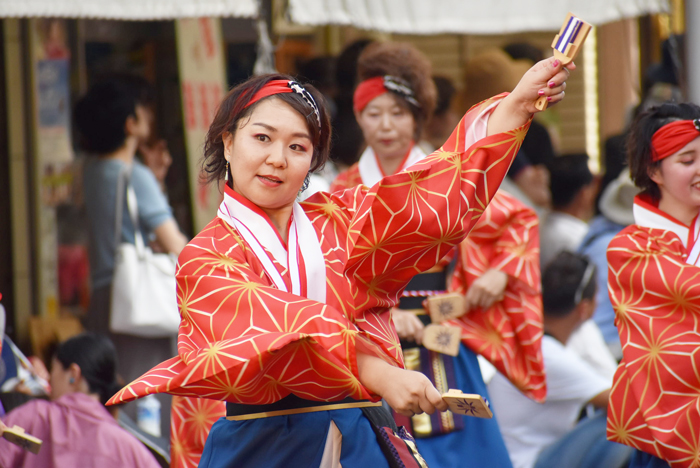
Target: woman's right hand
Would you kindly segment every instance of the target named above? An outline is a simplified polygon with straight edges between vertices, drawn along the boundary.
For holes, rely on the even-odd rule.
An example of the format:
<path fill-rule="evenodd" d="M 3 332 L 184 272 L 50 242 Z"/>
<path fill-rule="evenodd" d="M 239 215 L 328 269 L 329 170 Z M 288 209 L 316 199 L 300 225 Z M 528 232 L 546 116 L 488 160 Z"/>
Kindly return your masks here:
<path fill-rule="evenodd" d="M 418 344 L 422 343 L 423 332 L 425 327 L 421 320 L 413 313 L 396 308 L 391 309 L 392 322 L 400 339 L 404 340 L 413 341 Z"/>
<path fill-rule="evenodd" d="M 432 415 L 436 410 L 445 412 L 448 408 L 447 403 L 442 399 L 441 395 L 428 378 L 423 373 L 398 368 L 394 368 L 386 377 L 386 386 L 383 392 L 382 396 L 392 408 L 398 413 L 408 417 L 425 412 Z"/>
<path fill-rule="evenodd" d="M 381 396 L 397 413 L 407 416 L 411 416 L 425 412 L 432 415 L 436 410 L 445 411 L 449 408 L 437 390 L 426 376 L 421 373 L 394 367 L 380 358 L 365 354 L 357 354 L 357 360 L 360 382 L 372 392 Z"/>

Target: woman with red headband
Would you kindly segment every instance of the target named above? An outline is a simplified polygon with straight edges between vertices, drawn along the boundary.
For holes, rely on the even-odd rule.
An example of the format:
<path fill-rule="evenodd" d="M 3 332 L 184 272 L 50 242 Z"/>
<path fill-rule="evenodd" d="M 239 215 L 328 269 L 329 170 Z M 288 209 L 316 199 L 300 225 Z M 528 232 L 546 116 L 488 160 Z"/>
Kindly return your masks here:
<path fill-rule="evenodd" d="M 361 185 L 372 186 L 385 176 L 395 174 L 427 156 L 416 144 L 421 134 L 423 125 L 432 114 L 436 104 L 436 89 L 432 78 L 430 61 L 420 52 L 408 43 L 371 43 L 358 58 L 359 84 L 354 92 L 353 105 L 356 119 L 362 131 L 366 147 L 358 162 L 337 177 L 331 186 L 331 192 Z"/>
<path fill-rule="evenodd" d="M 429 269 L 465 236 L 499 186 L 526 132 L 538 95 L 545 94 L 554 102 L 561 100 L 569 72 L 553 59 L 534 66 L 510 95 L 496 97 L 466 114 L 442 150 L 401 173 L 382 179 L 371 188 L 361 187 L 336 194 L 318 193 L 300 204 L 295 199 L 309 173 L 327 161 L 330 126 L 323 98 L 313 87 L 299 84 L 282 75 L 257 76 L 231 90 L 220 106 L 205 142 L 205 167 L 213 181 L 226 180 L 224 198 L 217 217 L 186 246 L 179 258 L 177 276 L 179 310 L 182 317 L 177 355 L 148 372 L 111 398 L 112 405 L 159 392 L 226 402 L 226 416 L 212 426 L 199 467 L 366 466 L 421 466 L 413 440 L 398 428 L 379 401 L 382 397 L 396 410 L 407 415 L 446 410 L 440 394 L 422 374 L 405 370 L 399 344 L 386 309 L 396 304 L 401 290 L 415 273 Z M 201 428 L 207 422 L 193 418 Z"/>
<path fill-rule="evenodd" d="M 451 253 L 428 272 L 414 276 L 403 293 L 397 308 L 392 309 L 392 320 L 400 338 L 405 361 L 409 367 L 431 377 L 436 387 L 442 391 L 454 388 L 488 397 L 475 352 L 483 354 L 529 396 L 541 401 L 546 393 L 539 338 L 542 333 L 538 256 L 538 227 L 535 213 L 505 193 L 498 192 L 467 240 L 460 245 L 456 261 L 454 287 L 466 297 L 469 313 L 448 324 L 462 329 L 463 342 L 457 357 L 429 351 L 421 346 L 423 329 L 432 320 L 423 306 L 425 298 L 445 292 Z M 435 98 L 430 63 L 422 53 L 406 43 L 382 43 L 368 46 L 358 60 L 360 82 L 355 93 L 355 114 L 368 145 L 359 162 L 337 178 L 332 188 L 339 189 L 360 184 L 372 185 L 384 175 L 396 173 L 427 156 L 414 144 L 423 124 L 432 113 Z M 396 421 L 411 429 L 421 454 L 431 467 L 446 468 L 458 465 L 467 457 L 479 466 L 511 467 L 510 459 L 496 420 L 469 418 L 447 412 L 440 417 L 420 414 L 407 418 L 397 415 Z M 500 345 L 493 344 L 495 334 L 499 337 Z"/>
<path fill-rule="evenodd" d="M 700 208 L 700 107 L 693 104 L 668 103 L 644 112 L 634 122 L 628 142 L 628 152 L 631 174 L 636 185 L 644 191 L 635 198 L 634 210 L 635 224 L 625 229 L 612 240 L 608 249 L 609 273 L 608 287 L 622 344 L 623 358 L 616 372 L 608 410 L 608 439 L 640 449 L 633 457 L 631 467 L 697 467 L 700 462 L 700 406 L 698 398 L 700 390 L 700 320 L 700 225 L 697 218 Z"/>

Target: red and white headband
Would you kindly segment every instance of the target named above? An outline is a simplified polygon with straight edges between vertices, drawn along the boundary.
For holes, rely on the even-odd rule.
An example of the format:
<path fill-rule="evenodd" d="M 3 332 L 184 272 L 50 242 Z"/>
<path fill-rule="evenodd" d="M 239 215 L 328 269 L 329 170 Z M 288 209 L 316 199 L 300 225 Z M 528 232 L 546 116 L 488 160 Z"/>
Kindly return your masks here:
<path fill-rule="evenodd" d="M 278 94 L 282 94 L 294 92 L 300 95 L 304 100 L 314 111 L 319 129 L 321 129 L 321 121 L 319 109 L 313 97 L 302 85 L 295 81 L 289 80 L 271 80 L 262 87 L 251 99 L 246 105 L 245 108 L 249 107 L 263 98 Z"/>
<path fill-rule="evenodd" d="M 415 96 L 414 92 L 406 81 L 394 76 L 386 75 L 368 79 L 360 83 L 355 91 L 353 99 L 353 107 L 356 112 L 360 112 L 375 98 L 387 92 L 391 91 L 400 96 L 417 108 L 421 107 Z"/>
<path fill-rule="evenodd" d="M 700 135 L 700 118 L 693 120 L 680 120 L 674 121 L 663 126 L 654 133 L 651 143 L 652 147 L 652 161 L 657 162 L 677 152 Z"/>

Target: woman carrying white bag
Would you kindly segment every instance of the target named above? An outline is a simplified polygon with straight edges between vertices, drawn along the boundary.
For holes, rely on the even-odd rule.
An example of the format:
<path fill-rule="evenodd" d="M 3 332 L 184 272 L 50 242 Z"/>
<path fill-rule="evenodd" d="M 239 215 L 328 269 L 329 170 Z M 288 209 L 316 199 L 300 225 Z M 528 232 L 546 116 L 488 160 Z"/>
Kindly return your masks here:
<path fill-rule="evenodd" d="M 91 275 L 91 301 L 84 325 L 90 331 L 109 335 L 116 347 L 118 356 L 118 374 L 128 382 L 171 355 L 179 318 L 175 297 L 174 259 L 188 242 L 179 230 L 165 196 L 152 172 L 135 158 L 137 150 L 150 135 L 153 116 L 149 106 L 152 101 L 145 88 L 125 79 L 112 79 L 94 85 L 74 108 L 74 121 L 80 136 L 80 146 L 88 154 L 83 175 L 83 190 L 90 236 L 89 256 Z M 169 400 L 162 399 L 162 433 L 167 437 L 168 430 Z M 171 255 L 153 253 L 148 245 L 152 237 L 159 250 Z M 135 418 L 135 408 L 127 408 L 126 412 Z"/>

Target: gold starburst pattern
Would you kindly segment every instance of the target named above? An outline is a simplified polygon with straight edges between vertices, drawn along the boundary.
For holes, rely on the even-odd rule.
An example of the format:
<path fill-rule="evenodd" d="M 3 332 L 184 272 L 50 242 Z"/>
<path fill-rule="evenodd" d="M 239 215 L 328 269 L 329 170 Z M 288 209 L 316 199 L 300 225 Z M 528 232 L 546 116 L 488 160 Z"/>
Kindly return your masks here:
<path fill-rule="evenodd" d="M 623 348 L 623 358 L 616 373 L 608 411 L 608 439 L 634 447 L 664 459 L 674 468 L 700 467 L 699 449 L 700 445 L 700 343 L 700 268 L 685 263 L 686 251 L 681 241 L 672 232 L 631 225 L 615 237 L 608 247 L 609 274 L 608 285 Z"/>

